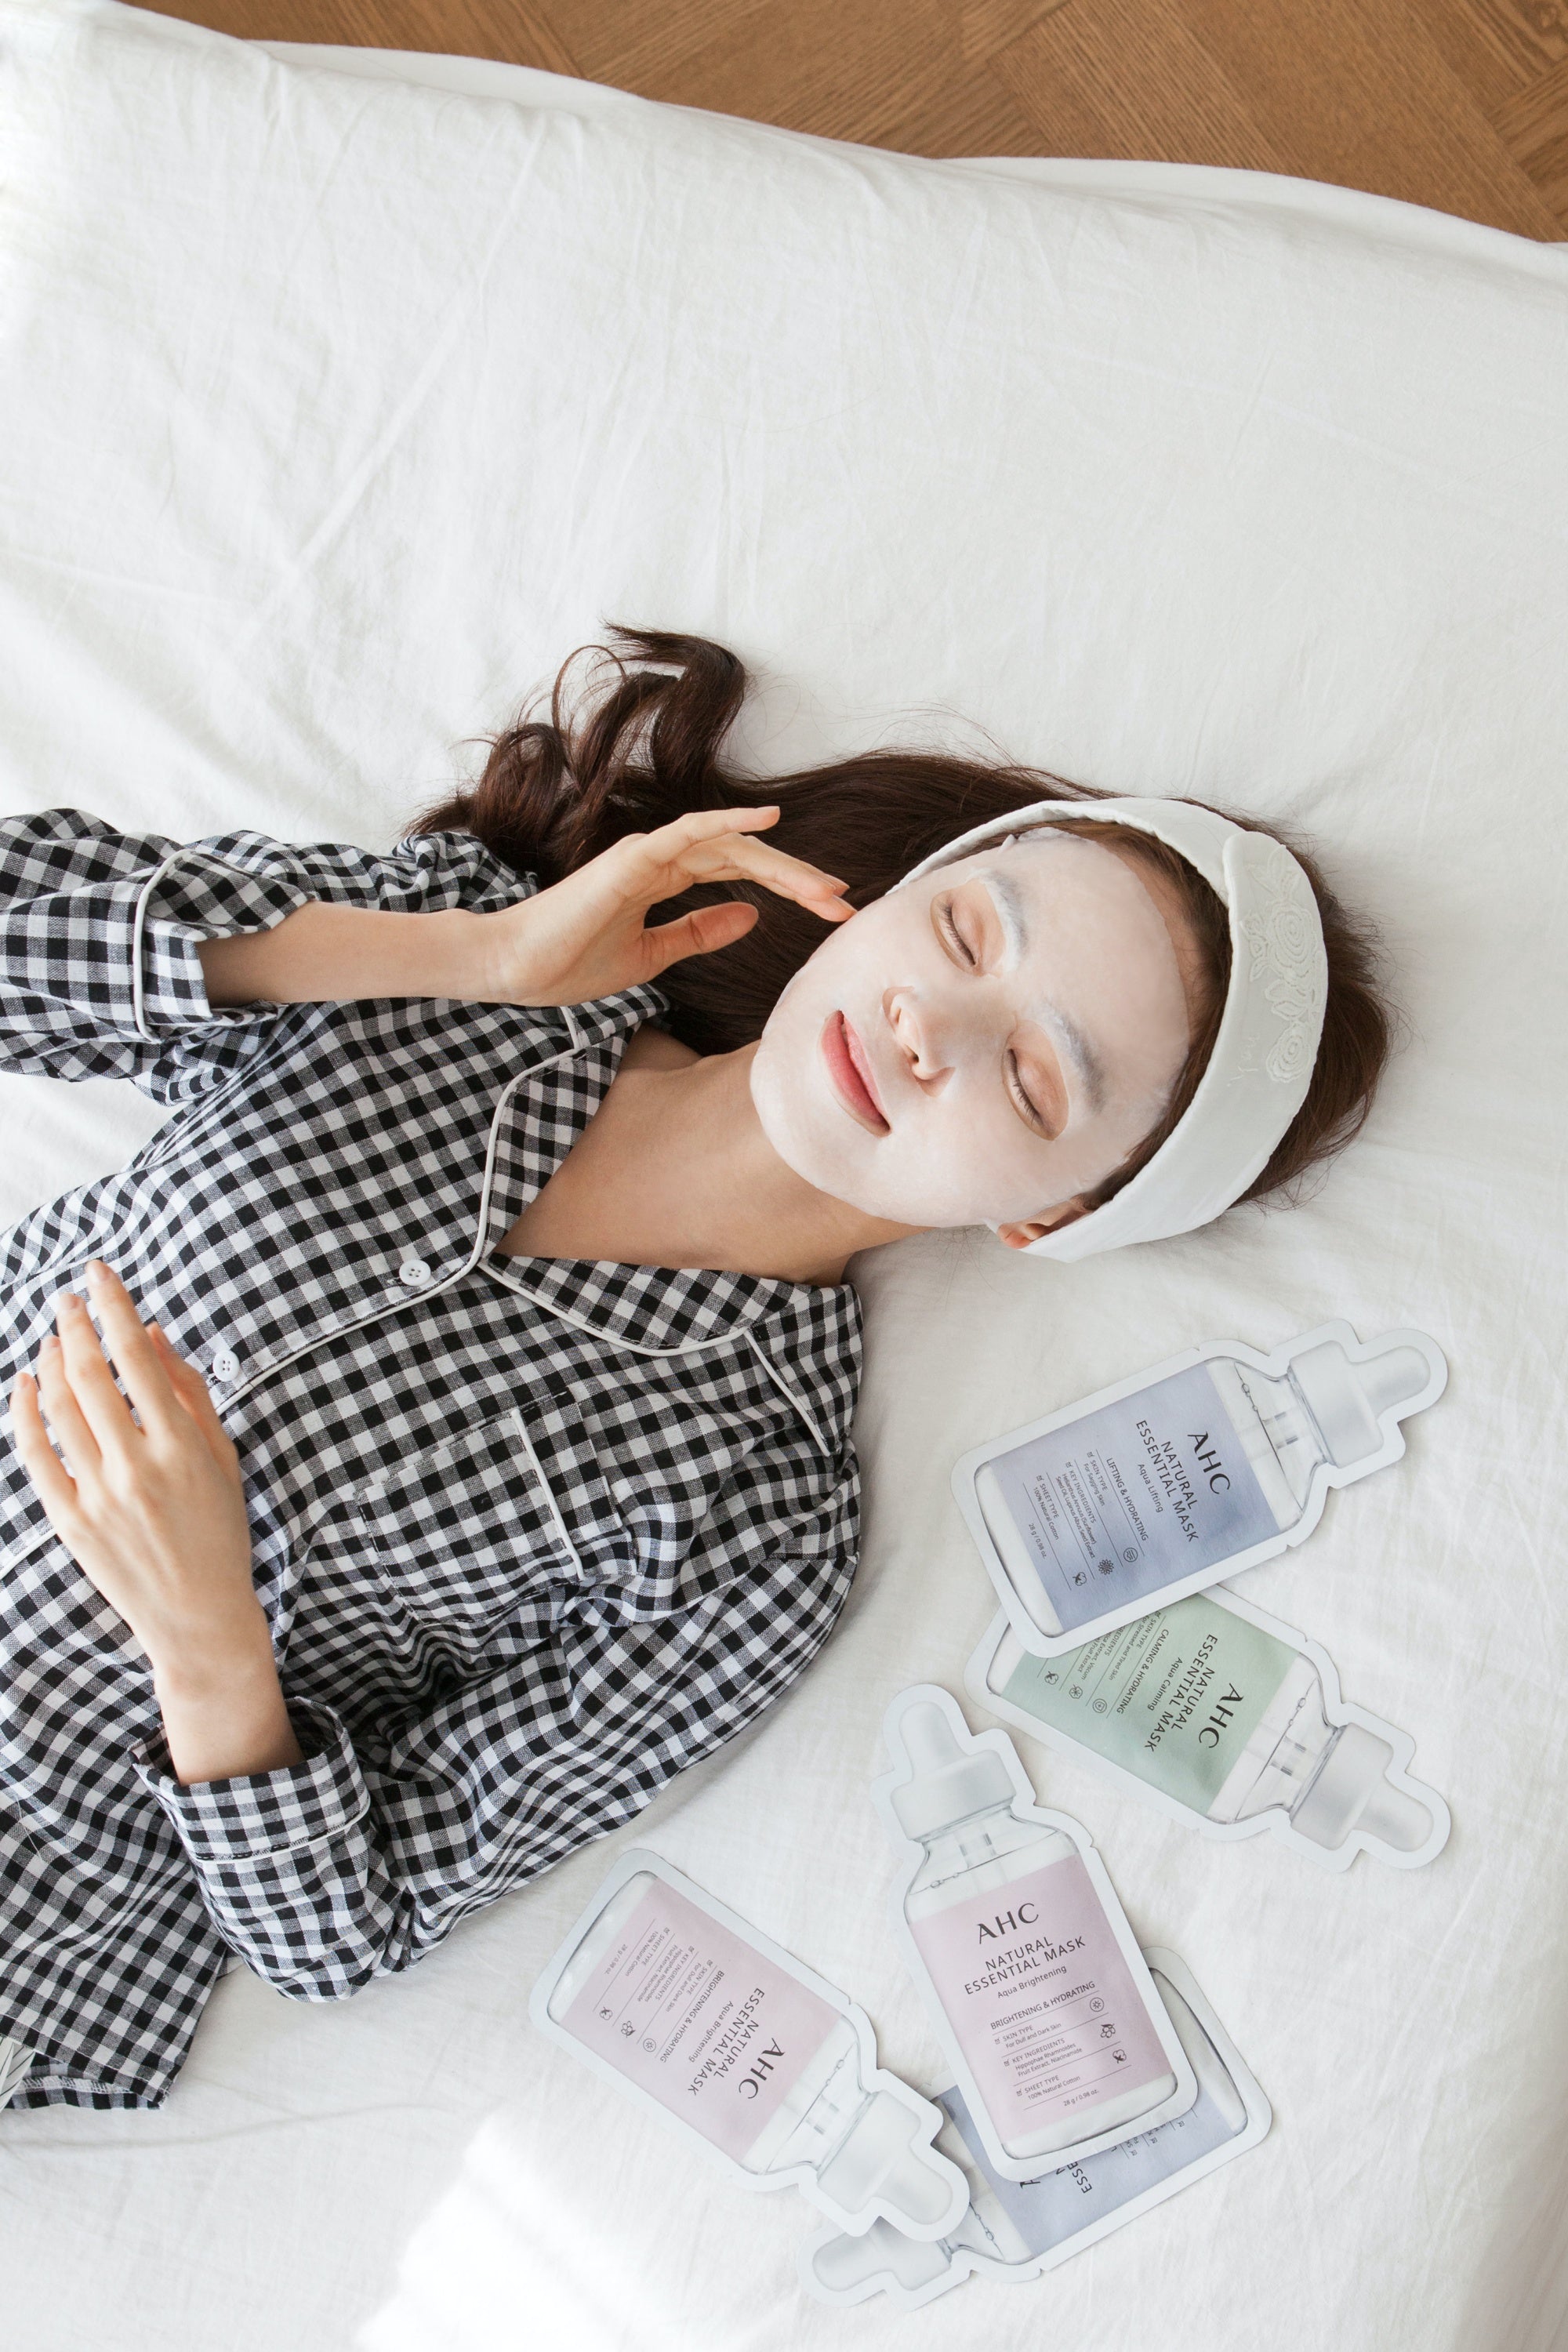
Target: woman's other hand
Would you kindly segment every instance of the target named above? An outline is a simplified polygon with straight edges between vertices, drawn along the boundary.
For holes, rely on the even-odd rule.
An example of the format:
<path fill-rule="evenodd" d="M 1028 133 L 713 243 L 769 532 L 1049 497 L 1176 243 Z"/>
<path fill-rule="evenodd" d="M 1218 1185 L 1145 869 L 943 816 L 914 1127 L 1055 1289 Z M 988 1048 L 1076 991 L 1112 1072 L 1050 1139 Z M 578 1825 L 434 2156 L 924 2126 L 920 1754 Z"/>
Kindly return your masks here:
<path fill-rule="evenodd" d="M 488 996 L 493 1001 L 541 1005 L 586 1003 L 654 980 L 671 964 L 688 956 L 717 950 L 740 940 L 757 921 L 756 908 L 741 900 L 705 907 L 667 924 L 647 927 L 647 910 L 700 884 L 749 881 L 795 901 L 829 923 L 846 920 L 853 910 L 843 902 L 845 884 L 753 837 L 777 821 L 777 805 L 690 814 L 652 833 L 628 835 L 574 873 L 528 900 L 484 919 L 490 928 Z"/>
<path fill-rule="evenodd" d="M 544 1006 L 590 1002 L 648 981 L 683 957 L 716 950 L 740 939 L 757 921 L 756 909 L 740 900 L 707 907 L 671 923 L 647 928 L 647 909 L 700 884 L 746 880 L 795 901 L 830 923 L 847 919 L 846 884 L 751 836 L 777 822 L 778 806 L 694 813 L 650 834 L 627 835 L 574 874 L 531 898 L 491 914 L 456 908 L 405 914 L 319 901 L 306 903 L 269 929 L 202 941 L 198 950 L 212 1006 L 410 997 Z"/>
<path fill-rule="evenodd" d="M 199 1373 L 180 1357 L 157 1326 L 144 1328 L 121 1281 L 97 1260 L 87 1276 L 104 1336 L 101 1344 L 84 1300 L 67 1291 L 57 1301 L 57 1336 L 44 1342 L 34 1374 L 18 1378 L 10 1402 L 16 1444 L 53 1527 L 95 1587 L 128 1623 L 152 1664 L 174 1769 L 183 1782 L 260 1772 L 301 1760 L 277 1678 L 268 1626 L 250 1577 L 251 1547 L 237 1457 Z"/>

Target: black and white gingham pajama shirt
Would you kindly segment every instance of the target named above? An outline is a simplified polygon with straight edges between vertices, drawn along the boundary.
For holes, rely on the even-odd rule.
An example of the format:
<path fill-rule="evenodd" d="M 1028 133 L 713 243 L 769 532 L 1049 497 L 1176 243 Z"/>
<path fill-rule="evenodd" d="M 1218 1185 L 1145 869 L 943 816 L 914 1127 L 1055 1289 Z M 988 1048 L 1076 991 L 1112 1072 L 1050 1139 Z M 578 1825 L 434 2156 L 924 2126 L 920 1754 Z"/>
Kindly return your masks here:
<path fill-rule="evenodd" d="M 739 1730 L 799 1675 L 830 1632 L 856 1564 L 858 1482 L 849 1431 L 860 1357 L 855 1295 L 724 1274 L 502 1257 L 496 1245 L 582 1131 L 658 995 L 649 989 L 562 1012 L 397 1000 L 211 1012 L 196 950 L 200 940 L 268 927 L 310 898 L 405 910 L 502 908 L 530 889 L 468 835 L 426 836 L 380 858 L 351 847 L 291 848 L 246 833 L 183 848 L 61 811 L 0 824 L 0 1068 L 135 1080 L 172 1114 L 124 1171 L 66 1195 L 1 1236 L 0 1380 L 5 1391 L 52 1327 L 51 1299 L 102 1255 L 207 1379 L 243 1462 L 258 1583 L 305 1763 L 264 1775 L 182 1789 L 170 1775 L 146 1661 L 51 1530 L 6 1430 L 0 1438 L 0 2032 L 35 2052 L 19 2105 L 153 2105 L 163 2098 L 230 1951 L 289 1995 L 331 1998 L 411 1963 L 463 1917 L 635 1813 L 670 1777 Z"/>

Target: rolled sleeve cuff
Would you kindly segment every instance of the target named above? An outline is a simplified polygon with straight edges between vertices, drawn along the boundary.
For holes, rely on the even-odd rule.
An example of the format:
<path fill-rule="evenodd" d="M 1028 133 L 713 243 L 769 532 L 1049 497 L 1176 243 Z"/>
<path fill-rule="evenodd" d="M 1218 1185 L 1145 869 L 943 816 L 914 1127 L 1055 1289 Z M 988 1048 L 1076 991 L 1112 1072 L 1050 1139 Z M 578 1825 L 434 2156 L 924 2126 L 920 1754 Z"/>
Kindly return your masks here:
<path fill-rule="evenodd" d="M 290 1707 L 290 1717 L 306 1759 L 268 1773 L 185 1786 L 175 1780 L 161 1737 L 132 1753 L 137 1772 L 174 1828 L 195 1866 L 263 1859 L 336 1843 L 352 1832 L 370 1810 L 370 1796 L 345 1727 L 332 1710 Z"/>
<path fill-rule="evenodd" d="M 138 1033 L 151 1042 L 176 1034 L 204 1021 L 244 1019 L 242 1010 L 214 1011 L 208 1001 L 199 950 L 204 940 L 269 929 L 310 900 L 313 892 L 298 878 L 251 872 L 196 847 L 180 849 L 157 868 L 142 888 L 136 904 L 132 961 L 134 991 L 133 1017 Z"/>

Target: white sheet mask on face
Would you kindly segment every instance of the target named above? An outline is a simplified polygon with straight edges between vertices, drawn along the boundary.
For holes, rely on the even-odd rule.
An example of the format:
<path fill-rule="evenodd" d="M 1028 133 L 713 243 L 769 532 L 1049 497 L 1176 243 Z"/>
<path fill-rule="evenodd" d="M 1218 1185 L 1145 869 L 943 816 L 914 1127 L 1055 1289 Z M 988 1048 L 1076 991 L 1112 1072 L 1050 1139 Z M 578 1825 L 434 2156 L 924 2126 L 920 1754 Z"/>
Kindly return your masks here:
<path fill-rule="evenodd" d="M 1129 797 L 1095 802 L 1091 813 L 1100 822 L 1118 822 L 1163 841 L 1208 882 L 1227 912 L 1231 949 L 1230 973 L 1215 1042 L 1190 1102 L 1164 1141 L 1109 1200 L 1081 1216 L 1061 1221 L 1023 1244 L 1032 1254 L 1075 1261 L 1108 1249 L 1195 1231 L 1240 1200 L 1265 1169 L 1310 1093 L 1328 999 L 1329 969 L 1320 911 L 1306 869 L 1279 840 L 1184 800 Z M 1041 801 L 966 833 L 913 869 L 896 887 L 914 889 L 936 869 L 980 854 L 1005 837 L 1086 814 L 1082 802 Z"/>
<path fill-rule="evenodd" d="M 1303 1541 L 1320 1520 L 1329 1494 L 1402 1457 L 1401 1421 L 1436 1402 L 1447 1381 L 1446 1359 L 1426 1334 L 1400 1330 L 1363 1345 L 1346 1322 L 1321 1326 L 1266 1356 L 1238 1342 L 1206 1343 L 968 1452 L 955 1465 L 952 1481 L 959 1507 L 1020 1643 L 1038 1656 L 1055 1656 Z"/>
<path fill-rule="evenodd" d="M 1188 1052 L 1188 1012 L 1181 969 L 1165 917 L 1135 866 L 1113 848 L 1080 836 L 1046 831 L 941 868 L 889 894 L 829 934 L 778 1000 L 752 1066 L 752 1092 L 764 1132 L 785 1163 L 817 1189 L 868 1213 L 919 1227 L 999 1223 L 1038 1216 L 1103 1181 L 1157 1124 Z"/>
<path fill-rule="evenodd" d="M 914 2238 L 935 2238 L 954 2225 L 968 2198 L 963 2174 L 932 2147 L 942 2113 L 877 2063 L 870 2021 L 836 1989 L 651 1852 L 634 1850 L 622 1856 L 533 1989 L 529 2012 L 541 2030 L 722 2166 L 739 2184 L 763 2190 L 794 2185 L 841 2228 L 857 2231 L 879 2216 Z"/>
<path fill-rule="evenodd" d="M 1415 1748 L 1408 1734 L 1341 1697 L 1338 1675 L 1325 1651 L 1237 1594 L 1221 1586 L 1186 1598 L 1051 1659 L 1025 1651 L 1004 1616 L 998 1616 L 971 1659 L 966 1677 L 972 1695 L 993 1713 L 1212 1838 L 1233 1840 L 1269 1833 L 1323 1868 L 1343 1871 L 1362 1851 L 1394 1867 L 1417 1867 L 1434 1859 L 1446 1843 L 1451 1821 L 1444 1799 L 1409 1772 Z"/>
<path fill-rule="evenodd" d="M 970 2183 L 970 2206 L 951 2234 L 935 2242 L 917 2242 L 882 2221 L 858 2238 L 822 2231 L 801 2251 L 801 2275 L 809 2293 L 825 2303 L 849 2305 L 883 2292 L 898 2308 L 917 2308 L 972 2276 L 1015 2283 L 1037 2277 L 1261 2142 L 1271 2126 L 1270 2105 L 1185 1967 L 1174 1954 L 1155 1947 L 1144 1958 L 1198 2083 L 1198 2097 L 1185 2114 L 1086 2158 L 1016 2184 L 994 2172 L 962 2094 L 956 2088 L 938 2095 L 948 2119 L 938 2143 L 964 2169 Z"/>

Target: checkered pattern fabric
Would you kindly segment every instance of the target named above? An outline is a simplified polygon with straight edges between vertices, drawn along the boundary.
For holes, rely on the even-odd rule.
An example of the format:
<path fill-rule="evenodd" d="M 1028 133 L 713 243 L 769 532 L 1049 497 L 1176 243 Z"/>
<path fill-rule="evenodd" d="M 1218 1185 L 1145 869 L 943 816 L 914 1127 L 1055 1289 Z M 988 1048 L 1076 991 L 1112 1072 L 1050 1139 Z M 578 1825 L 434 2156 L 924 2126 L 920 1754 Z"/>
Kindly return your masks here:
<path fill-rule="evenodd" d="M 0 2032 L 34 2053 L 17 2102 L 148 2106 L 161 2102 L 230 1951 L 289 1995 L 327 1999 L 410 1964 L 467 1915 L 632 1815 L 673 1775 L 739 1730 L 802 1671 L 830 1631 L 855 1567 L 858 1489 L 849 1431 L 860 1353 L 854 1295 L 725 1275 L 503 1257 L 496 1245 L 592 1117 L 630 1035 L 660 1004 L 649 989 L 565 1012 L 396 1000 L 211 1012 L 196 949 L 201 939 L 272 925 L 312 898 L 405 910 L 500 908 L 530 889 L 467 835 L 423 837 L 380 859 L 351 847 L 297 849 L 243 834 L 182 848 L 60 811 L 0 824 L 0 1062 L 15 1071 L 129 1077 L 171 1107 L 171 1118 L 125 1171 L 44 1207 L 1 1239 L 0 1380 L 7 1385 L 52 1326 L 51 1298 L 101 1254 L 206 1376 L 244 1464 L 258 1581 L 306 1762 L 266 1776 L 182 1789 L 168 1770 L 148 1668 L 127 1631 L 54 1537 L 6 1434 L 0 1436 Z"/>

